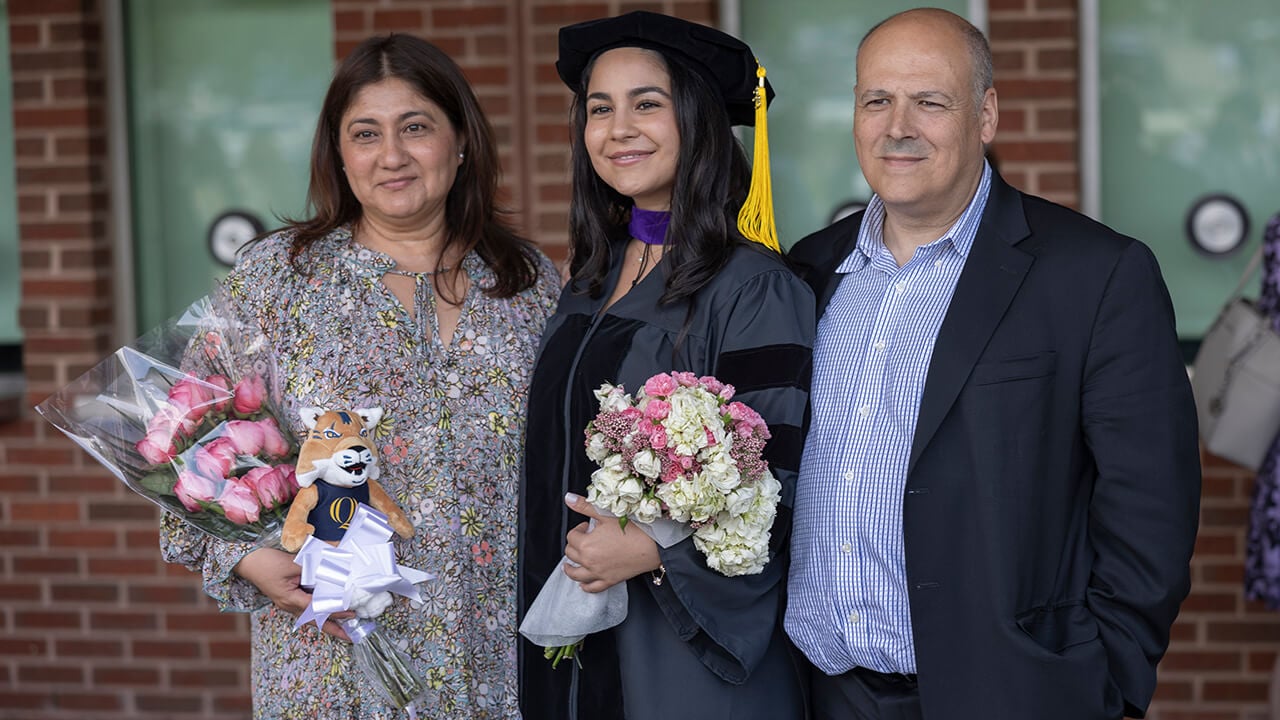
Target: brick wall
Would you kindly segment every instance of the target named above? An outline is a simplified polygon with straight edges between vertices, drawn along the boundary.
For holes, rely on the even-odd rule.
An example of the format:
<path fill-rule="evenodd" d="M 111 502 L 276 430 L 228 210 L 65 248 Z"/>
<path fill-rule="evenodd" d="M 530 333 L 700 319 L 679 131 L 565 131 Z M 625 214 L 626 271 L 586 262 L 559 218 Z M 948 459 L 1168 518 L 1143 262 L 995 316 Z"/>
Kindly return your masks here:
<path fill-rule="evenodd" d="M 0 427 L 0 718 L 240 718 L 248 715 L 247 626 L 243 615 L 218 615 L 194 576 L 158 559 L 155 508 L 130 494 L 31 412 Z M 15 117 L 15 133 L 28 407 L 110 352 L 113 294 L 100 6 L 95 0 L 8 0 Z M 570 96 L 553 73 L 556 30 L 570 22 L 644 7 L 710 23 L 716 16 L 716 0 L 607 1 L 525 0 L 333 0 L 336 58 L 372 32 L 398 30 L 423 34 L 444 48 L 462 64 L 495 126 L 505 170 L 504 190 L 519 225 L 555 258 L 563 259 L 568 191 L 567 110 Z M 1174 630 L 1174 643 L 1163 666 L 1153 716 L 1162 720 L 1262 720 L 1267 684 L 1280 640 L 1280 615 L 1243 601 L 1240 590 L 1245 522 L 1253 478 L 1240 469 L 1206 457 L 1204 507 L 1191 596 Z M 989 23 L 1002 111 L 995 150 L 1003 173 L 1017 186 L 1072 206 L 1079 204 L 1075 0 L 990 0 Z"/>
<path fill-rule="evenodd" d="M 200 700 L 182 689 L 193 668 L 207 664 L 214 677 L 228 677 L 232 689 L 243 683 L 243 641 L 231 660 L 217 661 L 218 639 L 204 634 L 205 628 L 234 629 L 238 619 L 210 617 L 190 578 L 170 572 L 157 557 L 154 508 L 128 493 L 67 441 L 28 411 L 20 420 L 0 425 L 0 543 L 3 554 L 3 637 L 0 641 L 0 707 L 6 717 L 131 717 L 176 706 L 199 707 Z M 20 308 L 28 405 L 37 402 L 111 351 L 113 273 L 109 225 L 101 14 L 93 0 L 9 0 L 9 14 L 22 289 Z"/>
<path fill-rule="evenodd" d="M 1000 118 L 994 150 L 1003 177 L 1020 189 L 1072 207 L 1079 207 L 1077 92 L 1077 0 L 989 0 L 988 35 L 993 54 Z"/>

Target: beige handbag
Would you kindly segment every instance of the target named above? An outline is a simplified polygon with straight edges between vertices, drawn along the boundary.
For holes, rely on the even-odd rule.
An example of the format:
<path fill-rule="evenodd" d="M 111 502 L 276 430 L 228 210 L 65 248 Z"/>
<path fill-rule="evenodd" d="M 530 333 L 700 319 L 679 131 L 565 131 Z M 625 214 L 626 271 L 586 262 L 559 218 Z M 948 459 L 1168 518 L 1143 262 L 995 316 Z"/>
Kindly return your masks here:
<path fill-rule="evenodd" d="M 1271 319 L 1259 312 L 1252 300 L 1242 297 L 1242 290 L 1262 260 L 1262 247 L 1258 248 L 1225 306 L 1203 339 L 1193 365 L 1192 384 L 1199 422 L 1200 437 L 1209 452 L 1255 471 L 1259 469 L 1280 428 L 1280 336 L 1272 328 Z"/>

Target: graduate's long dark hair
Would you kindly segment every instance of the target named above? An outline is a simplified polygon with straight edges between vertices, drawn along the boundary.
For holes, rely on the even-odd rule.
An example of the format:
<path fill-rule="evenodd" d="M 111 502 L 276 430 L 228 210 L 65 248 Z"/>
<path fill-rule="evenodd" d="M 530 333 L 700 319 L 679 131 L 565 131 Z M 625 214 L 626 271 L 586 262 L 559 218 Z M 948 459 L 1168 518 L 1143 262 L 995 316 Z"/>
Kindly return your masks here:
<path fill-rule="evenodd" d="M 733 134 L 726 109 L 717 91 L 696 72 L 657 50 L 652 50 L 668 71 L 680 145 L 671 200 L 671 217 L 663 255 L 670 271 L 660 303 L 667 304 L 687 300 L 697 293 L 727 262 L 737 244 L 749 242 L 736 229 L 737 214 L 746 197 L 750 182 L 750 167 L 743 148 Z M 583 140 L 587 119 L 585 95 L 598 54 L 584 71 L 572 105 L 572 195 L 570 207 L 571 279 L 575 290 L 598 298 L 603 292 L 613 252 L 620 252 L 629 236 L 627 226 L 633 201 L 606 184 L 595 172 Z"/>

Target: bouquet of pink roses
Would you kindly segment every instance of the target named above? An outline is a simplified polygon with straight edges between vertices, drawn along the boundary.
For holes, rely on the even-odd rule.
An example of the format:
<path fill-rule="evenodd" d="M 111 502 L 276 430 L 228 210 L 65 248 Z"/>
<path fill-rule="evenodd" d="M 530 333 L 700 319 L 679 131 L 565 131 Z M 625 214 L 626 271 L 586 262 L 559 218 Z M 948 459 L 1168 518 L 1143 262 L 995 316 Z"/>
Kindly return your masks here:
<path fill-rule="evenodd" d="M 130 489 L 221 540 L 276 545 L 287 507 L 299 488 L 293 474 L 296 445 L 283 431 L 272 398 L 278 390 L 272 361 L 259 337 L 217 311 L 207 298 L 196 303 L 180 317 L 119 350 L 38 406 L 37 411 L 107 468 Z"/>
<path fill-rule="evenodd" d="M 633 398 L 621 387 L 606 383 L 594 392 L 601 409 L 585 430 L 587 456 L 600 467 L 591 476 L 586 499 L 602 512 L 616 517 L 624 527 L 632 521 L 664 548 L 693 536 L 694 545 L 705 555 L 708 567 L 726 576 L 760 574 L 769 560 L 769 539 L 782 488 L 761 456 L 770 431 L 758 412 L 733 399 L 735 388 L 712 377 L 699 377 L 686 371 L 653 375 Z M 627 614 L 626 584 L 615 585 L 602 593 L 586 593 L 562 572 L 553 572 L 520 626 L 520 633 L 545 649 L 553 664 L 574 656 L 585 635 L 620 624 Z"/>

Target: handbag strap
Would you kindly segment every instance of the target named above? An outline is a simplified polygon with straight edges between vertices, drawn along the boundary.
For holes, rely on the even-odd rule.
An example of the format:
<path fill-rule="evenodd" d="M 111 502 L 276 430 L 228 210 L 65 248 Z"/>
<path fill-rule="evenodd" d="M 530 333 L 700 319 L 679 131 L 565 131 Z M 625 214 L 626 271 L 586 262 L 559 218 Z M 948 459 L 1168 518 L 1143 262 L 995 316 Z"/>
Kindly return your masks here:
<path fill-rule="evenodd" d="M 1227 302 L 1229 304 L 1237 298 L 1241 296 L 1245 287 L 1259 266 L 1263 258 L 1265 244 L 1260 243 L 1257 249 L 1251 257 Z"/>

